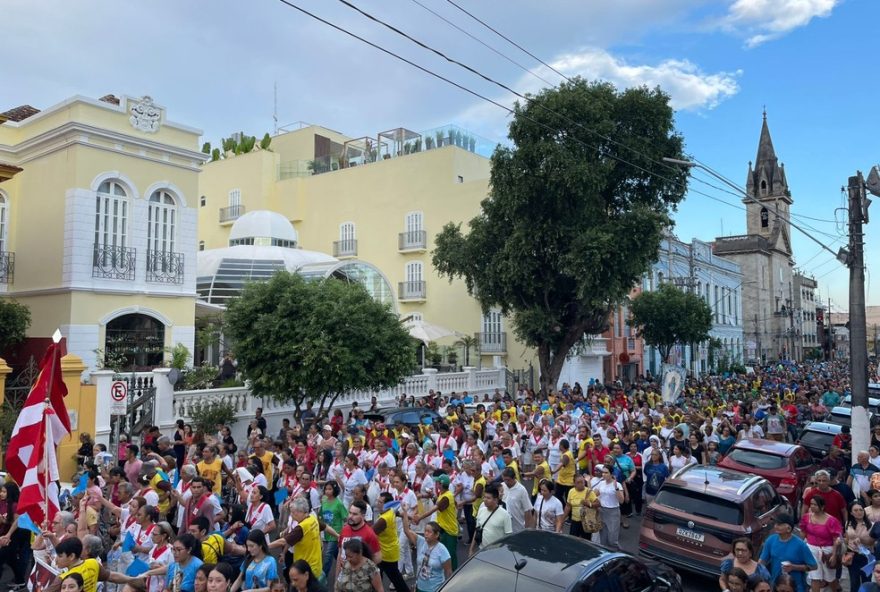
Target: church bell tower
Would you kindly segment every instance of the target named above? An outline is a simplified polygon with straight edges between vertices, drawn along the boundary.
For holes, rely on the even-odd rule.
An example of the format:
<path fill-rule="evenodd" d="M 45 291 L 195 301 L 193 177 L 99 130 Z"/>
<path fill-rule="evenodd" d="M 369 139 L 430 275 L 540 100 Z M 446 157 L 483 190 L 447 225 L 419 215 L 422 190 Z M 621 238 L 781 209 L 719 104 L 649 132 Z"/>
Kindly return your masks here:
<path fill-rule="evenodd" d="M 750 161 L 746 184 L 746 189 L 749 196 L 754 199 L 743 199 L 747 209 L 747 233 L 769 238 L 783 229 L 786 236 L 790 236 L 789 212 L 792 200 L 785 174 L 784 165 L 780 164 L 776 155 L 769 130 L 766 111 L 765 110 L 756 159 L 753 165 Z"/>

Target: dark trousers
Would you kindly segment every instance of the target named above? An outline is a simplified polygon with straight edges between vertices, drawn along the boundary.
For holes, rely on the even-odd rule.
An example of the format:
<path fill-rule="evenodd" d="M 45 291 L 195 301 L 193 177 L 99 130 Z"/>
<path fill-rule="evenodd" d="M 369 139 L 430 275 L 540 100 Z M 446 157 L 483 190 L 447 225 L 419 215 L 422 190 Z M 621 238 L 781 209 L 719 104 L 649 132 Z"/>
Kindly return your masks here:
<path fill-rule="evenodd" d="M 386 561 L 381 561 L 378 567 L 379 567 L 381 573 L 388 577 L 389 580 L 397 592 L 411 592 L 404 578 L 399 570 L 397 561 L 392 562 Z"/>
<path fill-rule="evenodd" d="M 569 492 L 573 486 L 563 485 L 556 483 L 554 492 L 555 496 L 559 499 L 563 506 L 564 507 L 567 503 L 567 497 Z"/>
<path fill-rule="evenodd" d="M 473 511 L 473 504 L 464 504 L 463 507 L 464 516 L 467 529 L 468 536 L 467 543 L 469 545 L 473 538 L 476 528 L 476 518 Z"/>
<path fill-rule="evenodd" d="M 570 531 L 570 535 L 589 540 L 591 539 L 591 535 L 583 530 L 582 522 L 572 519 L 571 524 Z"/>
<path fill-rule="evenodd" d="M 18 544 L 14 541 L 8 545 L 0 549 L 0 572 L 3 565 L 9 565 L 13 572 L 14 584 L 25 584 L 27 576 L 29 575 L 32 556 L 32 551 L 29 543 Z"/>
<path fill-rule="evenodd" d="M 862 570 L 867 564 L 867 559 L 860 553 L 855 553 L 852 563 L 848 568 L 850 581 L 850 588 L 851 592 L 858 592 L 861 584 L 868 581 L 868 577 L 864 574 Z"/>
<path fill-rule="evenodd" d="M 643 480 L 640 475 L 632 480 L 633 481 L 626 484 L 630 502 L 630 510 L 627 514 L 634 512 L 641 514 L 644 503 L 642 492 L 643 484 Z"/>

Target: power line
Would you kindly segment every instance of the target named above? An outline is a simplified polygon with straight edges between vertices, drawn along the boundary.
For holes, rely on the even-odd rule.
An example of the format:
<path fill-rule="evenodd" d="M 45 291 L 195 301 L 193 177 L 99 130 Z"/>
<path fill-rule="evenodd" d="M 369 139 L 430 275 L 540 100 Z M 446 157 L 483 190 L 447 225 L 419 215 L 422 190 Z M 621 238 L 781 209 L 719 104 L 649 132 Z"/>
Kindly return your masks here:
<path fill-rule="evenodd" d="M 560 71 L 532 53 L 479 18 L 460 6 L 452 0 L 447 0 L 447 2 L 479 23 L 509 43 L 545 66 L 566 80 L 570 82 L 570 78 Z"/>
<path fill-rule="evenodd" d="M 458 25 L 452 21 L 435 11 L 418 0 L 410 0 L 414 3 L 435 16 L 457 30 L 463 33 L 472 39 L 532 76 L 553 87 L 556 85 L 519 62 L 515 60 Z"/>
<path fill-rule="evenodd" d="M 504 110 L 510 114 L 514 114 L 514 110 L 504 105 L 408 59 L 369 40 L 327 20 L 295 4 L 289 0 L 278 0 L 283 4 L 395 58 L 417 69 Z M 386 27 L 416 44 L 500 87 L 527 101 L 533 100 L 491 78 L 469 66 L 451 58 L 376 17 L 372 16 L 346 0 L 339 1 L 368 18 Z M 687 187 L 686 183 L 664 176 L 633 163 L 602 148 L 587 143 L 577 138 L 571 138 L 577 142 L 596 151 L 602 156 L 607 157 L 672 184 L 730 206 L 739 207 L 706 193 Z M 614 144 L 632 151 L 650 161 L 664 166 L 679 175 L 677 170 L 665 163 L 659 163 L 650 157 L 622 143 L 602 135 L 546 107 L 539 105 L 544 110 L 562 117 L 571 123 Z M 560 133 L 560 130 L 538 121 L 524 114 L 519 114 L 525 119 L 555 133 Z M 799 230 L 798 226 L 792 225 Z M 816 239 L 807 234 L 811 238 Z"/>

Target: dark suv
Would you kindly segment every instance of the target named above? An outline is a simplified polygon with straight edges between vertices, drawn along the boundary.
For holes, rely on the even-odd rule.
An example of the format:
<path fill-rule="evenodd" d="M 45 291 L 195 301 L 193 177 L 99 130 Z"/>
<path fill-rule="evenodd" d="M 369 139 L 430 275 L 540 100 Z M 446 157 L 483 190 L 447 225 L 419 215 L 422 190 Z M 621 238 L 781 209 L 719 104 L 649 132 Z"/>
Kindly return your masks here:
<path fill-rule="evenodd" d="M 668 564 L 705 574 L 719 575 L 721 561 L 731 553 L 733 539 L 742 537 L 749 538 L 756 549 L 760 549 L 764 540 L 771 533 L 774 518 L 780 514 L 793 512 L 788 501 L 778 493 L 766 478 L 720 467 L 704 465 L 690 465 L 676 472 L 665 481 L 657 495 L 647 508 L 640 532 L 639 551 L 641 555 L 660 560 Z"/>
<path fill-rule="evenodd" d="M 381 422 L 389 426 L 405 425 L 411 428 L 427 423 L 437 424 L 442 422 L 441 416 L 434 410 L 423 407 L 407 407 L 403 408 L 381 408 L 374 412 L 366 411 L 363 417 L 373 422 Z"/>

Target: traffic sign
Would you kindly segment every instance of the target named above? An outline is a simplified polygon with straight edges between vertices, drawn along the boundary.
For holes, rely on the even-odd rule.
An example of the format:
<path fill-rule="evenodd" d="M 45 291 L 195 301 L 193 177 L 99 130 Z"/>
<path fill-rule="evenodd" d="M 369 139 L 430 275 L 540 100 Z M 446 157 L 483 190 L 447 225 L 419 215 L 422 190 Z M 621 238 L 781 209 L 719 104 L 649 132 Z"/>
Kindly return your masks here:
<path fill-rule="evenodd" d="M 124 381 L 115 381 L 111 383 L 110 390 L 110 411 L 111 415 L 126 415 L 127 410 L 128 384 Z"/>

